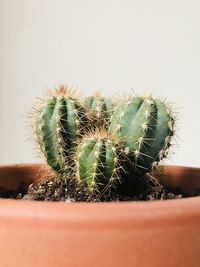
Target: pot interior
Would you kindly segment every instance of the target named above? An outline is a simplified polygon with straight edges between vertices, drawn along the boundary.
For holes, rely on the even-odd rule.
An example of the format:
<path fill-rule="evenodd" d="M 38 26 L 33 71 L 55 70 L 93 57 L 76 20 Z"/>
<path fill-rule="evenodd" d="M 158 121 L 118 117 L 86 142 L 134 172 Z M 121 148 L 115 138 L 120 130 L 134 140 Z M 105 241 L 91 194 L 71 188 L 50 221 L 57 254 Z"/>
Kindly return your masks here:
<path fill-rule="evenodd" d="M 37 183 L 43 179 L 49 174 L 49 171 L 44 164 L 11 164 L 7 165 L 0 165 L 0 188 L 2 188 L 13 192 L 17 192 L 23 190 L 27 190 L 28 186 L 32 183 Z M 182 192 L 190 196 L 194 196 L 200 193 L 200 168 L 189 167 L 179 166 L 164 166 L 161 174 L 157 175 L 161 183 L 168 188 L 174 189 L 178 189 Z"/>

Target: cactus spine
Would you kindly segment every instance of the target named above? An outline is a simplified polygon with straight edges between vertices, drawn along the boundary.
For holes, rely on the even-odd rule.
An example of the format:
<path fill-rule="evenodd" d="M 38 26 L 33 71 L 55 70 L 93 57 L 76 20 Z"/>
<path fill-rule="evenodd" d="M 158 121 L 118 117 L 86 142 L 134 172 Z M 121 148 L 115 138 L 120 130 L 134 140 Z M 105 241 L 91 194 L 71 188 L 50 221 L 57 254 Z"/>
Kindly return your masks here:
<path fill-rule="evenodd" d="M 123 141 L 126 147 L 125 150 L 131 159 L 133 163 L 136 174 L 140 175 L 147 172 L 161 160 L 166 157 L 171 141 L 171 139 L 174 133 L 174 119 L 170 112 L 168 107 L 165 103 L 158 99 L 154 99 L 150 96 L 143 97 L 135 97 L 126 102 L 124 102 L 116 107 L 111 117 L 109 131 L 118 135 Z"/>
<path fill-rule="evenodd" d="M 95 133 L 95 134 L 84 138 L 80 143 L 77 148 L 76 158 L 75 159 L 77 167 L 77 177 L 79 181 L 85 183 L 90 191 L 93 192 L 94 190 L 104 192 L 109 188 L 113 187 L 120 179 L 120 173 L 125 171 L 123 168 L 125 164 L 125 156 L 122 151 L 122 146 L 119 142 L 114 140 L 106 134 L 102 133 Z"/>
<path fill-rule="evenodd" d="M 85 112 L 83 108 L 79 102 L 68 89 L 61 85 L 42 105 L 37 115 L 36 124 L 36 129 L 37 139 L 48 164 L 57 172 L 60 174 L 62 174 L 69 170 L 70 154 L 79 138 L 81 137 L 81 132 L 86 121 Z"/>

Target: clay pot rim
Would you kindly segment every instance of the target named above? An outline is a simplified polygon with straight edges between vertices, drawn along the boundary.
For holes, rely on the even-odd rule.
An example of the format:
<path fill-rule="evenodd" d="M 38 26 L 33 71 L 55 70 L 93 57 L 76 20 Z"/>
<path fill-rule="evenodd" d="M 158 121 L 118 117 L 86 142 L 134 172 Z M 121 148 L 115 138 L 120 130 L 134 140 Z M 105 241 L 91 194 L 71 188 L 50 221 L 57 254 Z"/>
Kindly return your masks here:
<path fill-rule="evenodd" d="M 181 225 L 183 221 L 189 225 L 191 222 L 198 221 L 200 217 L 200 197 L 190 197 L 192 198 L 185 199 L 158 201 L 147 201 L 119 203 L 76 203 L 70 204 L 54 202 L 30 201 L 11 200 L 6 199 L 0 200 L 0 207 L 1 205 L 0 213 L 1 221 L 8 219 L 15 224 L 20 223 L 20 219 L 28 223 L 34 220 L 36 226 L 41 225 L 45 226 L 48 222 L 49 227 L 52 228 L 59 227 L 59 225 L 66 225 L 75 229 L 80 227 L 80 223 L 83 229 L 88 227 L 88 223 L 94 223 L 95 228 L 106 224 L 106 228 L 119 228 L 124 227 L 129 228 L 133 226 L 132 223 L 134 222 L 135 227 L 139 227 L 143 224 L 150 228 L 158 227 L 162 228 L 166 227 L 166 222 L 169 227 L 179 225 Z"/>

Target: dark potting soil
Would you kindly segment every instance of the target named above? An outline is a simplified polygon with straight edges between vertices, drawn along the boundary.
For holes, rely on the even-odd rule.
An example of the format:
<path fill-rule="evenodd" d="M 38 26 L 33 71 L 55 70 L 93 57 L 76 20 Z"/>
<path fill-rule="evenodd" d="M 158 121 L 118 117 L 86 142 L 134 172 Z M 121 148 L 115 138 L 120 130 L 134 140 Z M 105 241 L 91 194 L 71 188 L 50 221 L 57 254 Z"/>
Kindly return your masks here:
<path fill-rule="evenodd" d="M 0 198 L 6 198 L 17 199 L 21 199 L 26 193 L 27 195 L 27 190 L 22 189 L 22 188 L 17 191 L 18 192 L 13 192 L 12 190 L 8 190 L 4 188 L 0 187 Z"/>
<path fill-rule="evenodd" d="M 0 187 L 0 198 L 9 198 L 29 200 L 52 201 L 60 201 L 68 203 L 75 202 L 104 202 L 133 201 L 139 201 L 175 199 L 183 198 L 188 196 L 182 192 L 181 192 L 179 188 L 175 189 L 171 189 L 167 188 L 160 184 L 158 180 L 150 175 L 146 175 L 145 177 L 139 179 L 135 179 L 133 184 L 129 183 L 120 186 L 121 190 L 120 191 L 114 188 L 108 192 L 103 194 L 96 192 L 90 193 L 83 184 L 79 184 L 74 180 L 68 180 L 70 179 L 62 180 L 51 176 L 42 181 L 38 184 L 31 184 L 27 190 L 21 189 L 17 192 L 13 192 L 9 190 L 4 189 Z M 200 190 L 199 190 L 196 195 L 200 195 Z"/>
<path fill-rule="evenodd" d="M 184 197 L 180 190 L 172 191 L 162 186 L 157 180 L 153 179 L 149 176 L 147 176 L 144 184 L 144 180 L 140 181 L 135 184 L 135 192 L 132 194 L 128 193 L 126 189 L 124 189 L 120 192 L 115 189 L 109 192 L 102 194 L 97 192 L 93 193 L 89 192 L 83 185 L 78 184 L 74 181 L 64 180 L 57 179 L 52 177 L 45 180 L 36 185 L 31 184 L 28 189 L 27 193 L 23 196 L 22 194 L 18 194 L 15 198 L 21 198 L 27 200 L 53 201 L 61 201 L 69 203 L 74 202 L 82 202 L 80 201 L 88 202 L 92 202 L 129 201 L 152 200 L 156 200 L 175 199 Z"/>

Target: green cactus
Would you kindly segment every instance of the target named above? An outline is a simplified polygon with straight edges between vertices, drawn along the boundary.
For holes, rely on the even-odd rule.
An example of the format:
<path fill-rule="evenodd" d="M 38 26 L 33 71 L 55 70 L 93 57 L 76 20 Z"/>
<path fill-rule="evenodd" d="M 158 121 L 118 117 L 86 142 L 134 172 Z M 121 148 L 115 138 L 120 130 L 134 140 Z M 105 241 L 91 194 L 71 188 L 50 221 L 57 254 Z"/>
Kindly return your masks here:
<path fill-rule="evenodd" d="M 120 180 L 121 173 L 125 173 L 126 157 L 124 153 L 123 154 L 122 146 L 119 141 L 114 140 L 113 138 L 108 136 L 107 132 L 103 133 L 102 132 L 93 134 L 82 139 L 82 140 L 78 146 L 75 156 L 76 166 L 77 171 L 76 175 L 78 180 L 86 185 L 90 192 L 97 191 L 104 192 L 108 189 L 114 187 Z"/>
<path fill-rule="evenodd" d="M 97 94 L 86 98 L 84 107 L 71 91 L 63 86 L 61 86 L 52 92 L 49 98 L 39 107 L 36 119 L 36 126 L 35 131 L 37 136 L 37 140 L 49 166 L 57 172 L 60 177 L 67 177 L 76 178 L 79 182 L 84 184 L 90 192 L 94 192 L 98 191 L 102 194 L 111 188 L 117 187 L 117 190 L 131 188 L 130 191 L 134 192 L 133 185 L 137 179 L 132 179 L 132 177 L 140 177 L 157 165 L 161 160 L 167 156 L 168 152 L 174 132 L 174 126 L 175 120 L 168 105 L 164 102 L 151 96 L 137 97 L 132 97 L 127 101 L 123 101 L 115 106 L 109 98 L 104 98 Z M 133 187 L 129 186 L 132 182 Z"/>
<path fill-rule="evenodd" d="M 92 128 L 96 129 L 97 128 L 103 126 L 106 128 L 107 128 L 108 122 L 110 118 L 110 113 L 112 109 L 113 105 L 111 100 L 112 99 L 103 97 L 98 93 L 97 93 L 93 96 L 89 96 L 85 98 L 85 106 L 87 110 L 88 116 L 89 117 L 91 122 Z"/>
<path fill-rule="evenodd" d="M 59 88 L 52 92 L 50 96 L 41 106 L 38 110 L 36 121 L 36 130 L 37 140 L 44 155 L 48 164 L 57 172 L 61 174 L 68 172 L 69 168 L 70 154 L 81 135 L 87 121 L 84 109 L 78 100 L 74 97 L 72 92 L 63 86 L 60 86 Z"/>
<path fill-rule="evenodd" d="M 136 97 L 130 98 L 130 100 L 119 105 L 115 108 L 111 117 L 110 122 L 109 131 L 115 134 L 122 139 L 126 147 L 125 150 L 126 154 L 130 157 L 133 164 L 134 174 L 141 175 L 147 172 L 153 167 L 157 165 L 159 161 L 166 157 L 171 143 L 171 139 L 174 133 L 174 123 L 175 121 L 169 110 L 169 107 L 163 102 L 150 96 L 145 96 L 143 97 Z"/>

